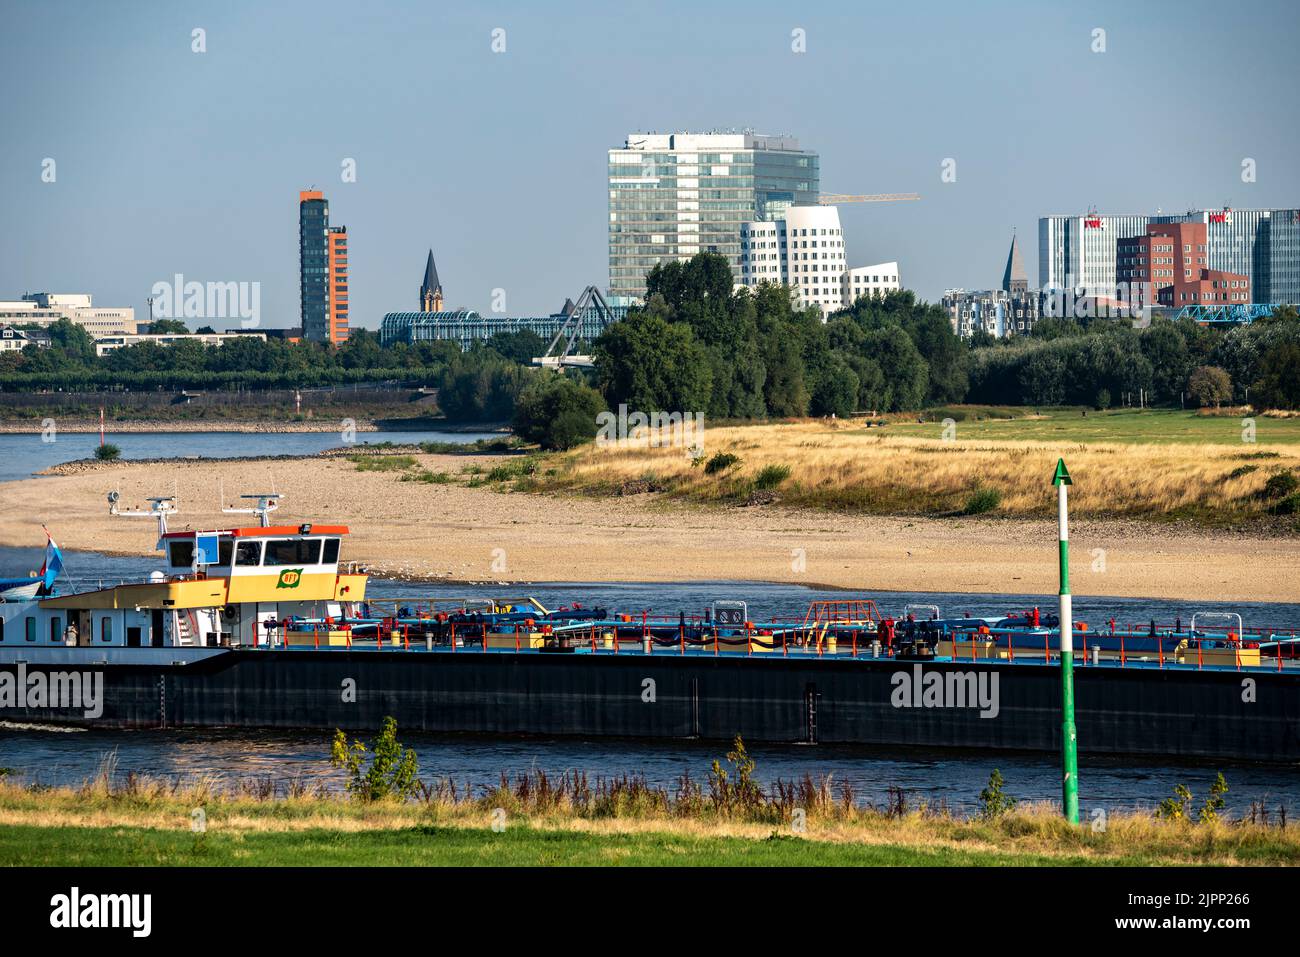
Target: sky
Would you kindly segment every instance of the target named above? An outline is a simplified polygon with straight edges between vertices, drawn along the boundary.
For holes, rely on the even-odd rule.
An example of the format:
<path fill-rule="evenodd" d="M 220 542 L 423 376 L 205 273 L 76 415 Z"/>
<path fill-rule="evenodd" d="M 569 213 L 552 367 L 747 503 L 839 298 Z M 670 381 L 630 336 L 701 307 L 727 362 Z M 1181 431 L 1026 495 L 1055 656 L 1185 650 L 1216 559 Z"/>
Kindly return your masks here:
<path fill-rule="evenodd" d="M 588 285 L 607 286 L 606 154 L 634 131 L 740 129 L 791 134 L 820 155 L 822 192 L 918 192 L 920 202 L 841 206 L 849 265 L 898 260 L 902 283 L 932 302 L 948 287 L 989 288 L 999 284 L 1013 230 L 1018 235 L 1031 284 L 1037 277 L 1037 219 L 1049 214 L 1174 212 L 1193 207 L 1300 207 L 1300 133 L 1294 92 L 1300 88 L 1300 8 L 1293 2 L 862 2 L 460 2 L 92 2 L 0 0 L 0 300 L 38 291 L 92 293 L 97 306 L 134 306 L 142 319 L 155 282 L 259 282 L 262 326 L 298 325 L 297 191 L 324 189 L 333 223 L 349 227 L 351 325 L 375 328 L 387 311 L 416 310 L 427 250 L 433 247 L 448 306 L 545 316 Z M 1255 182 L 1242 182 L 1242 162 L 1253 159 Z M 342 181 L 346 162 L 355 163 L 355 182 Z"/>

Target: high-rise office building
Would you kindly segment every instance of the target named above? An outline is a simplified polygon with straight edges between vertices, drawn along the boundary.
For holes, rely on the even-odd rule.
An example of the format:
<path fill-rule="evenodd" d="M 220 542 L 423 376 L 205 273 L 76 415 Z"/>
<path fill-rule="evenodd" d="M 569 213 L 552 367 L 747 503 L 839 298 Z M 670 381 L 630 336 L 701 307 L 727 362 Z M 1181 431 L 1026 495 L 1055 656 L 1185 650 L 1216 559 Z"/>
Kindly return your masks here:
<path fill-rule="evenodd" d="M 1082 287 L 1090 293 L 1113 296 L 1116 286 L 1116 264 L 1117 244 L 1120 239 L 1144 234 L 1151 218 L 1140 215 L 1107 216 L 1091 212 L 1083 216 L 1048 216 L 1039 219 L 1039 285 L 1041 289 L 1076 289 Z"/>
<path fill-rule="evenodd" d="M 346 226 L 329 227 L 328 237 L 329 245 L 329 309 L 328 313 L 329 333 L 329 341 L 336 343 L 346 341 L 349 335 L 348 276 L 348 239 Z"/>
<path fill-rule="evenodd" d="M 337 343 L 347 340 L 348 334 L 348 248 L 346 227 L 329 225 L 328 202 L 320 190 L 300 190 L 300 313 L 303 338 L 313 341 Z"/>
<path fill-rule="evenodd" d="M 645 274 L 658 262 L 688 259 L 701 252 L 716 252 L 729 258 L 736 281 L 740 283 L 741 226 L 746 223 L 777 220 L 790 206 L 816 204 L 820 190 L 817 154 L 801 149 L 795 138 L 741 133 L 628 134 L 624 147 L 608 150 L 609 225 L 609 293 L 614 296 L 645 297 Z"/>
<path fill-rule="evenodd" d="M 1300 304 L 1300 209 L 1270 210 L 1268 256 L 1269 260 L 1267 302 Z"/>
<path fill-rule="evenodd" d="M 1248 277 L 1253 300 L 1263 303 L 1296 303 L 1300 297 L 1300 209 L 1241 209 L 1221 208 L 1192 210 L 1179 214 L 1109 216 L 1093 212 L 1083 216 L 1052 216 L 1039 219 L 1039 262 L 1040 284 L 1045 290 L 1083 287 L 1101 294 L 1113 294 L 1117 282 L 1116 262 L 1119 240 L 1145 236 L 1149 225 L 1200 223 L 1206 227 L 1207 269 Z"/>

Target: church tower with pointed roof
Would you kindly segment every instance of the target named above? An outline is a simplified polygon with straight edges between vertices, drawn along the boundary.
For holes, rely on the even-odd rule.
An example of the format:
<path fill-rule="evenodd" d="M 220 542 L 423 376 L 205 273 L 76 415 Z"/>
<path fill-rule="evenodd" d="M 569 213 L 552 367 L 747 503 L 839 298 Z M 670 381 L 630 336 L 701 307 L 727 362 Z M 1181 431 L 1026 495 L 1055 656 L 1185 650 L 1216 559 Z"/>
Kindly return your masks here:
<path fill-rule="evenodd" d="M 1001 289 L 1015 296 L 1024 296 L 1028 290 L 1028 280 L 1018 246 L 1016 235 L 1013 231 L 1013 237 L 1005 269 Z"/>
<path fill-rule="evenodd" d="M 442 290 L 431 248 L 428 255 L 424 277 L 420 291 L 420 312 L 427 313 L 443 311 L 444 306 Z"/>

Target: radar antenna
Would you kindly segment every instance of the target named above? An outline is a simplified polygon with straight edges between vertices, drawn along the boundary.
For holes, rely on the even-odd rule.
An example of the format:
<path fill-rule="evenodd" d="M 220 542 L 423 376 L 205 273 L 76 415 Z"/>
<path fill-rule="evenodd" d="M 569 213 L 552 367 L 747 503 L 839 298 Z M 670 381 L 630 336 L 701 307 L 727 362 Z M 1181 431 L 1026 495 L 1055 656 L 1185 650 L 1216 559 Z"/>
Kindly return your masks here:
<path fill-rule="evenodd" d="M 130 517 L 151 517 L 157 520 L 160 538 L 167 534 L 167 521 L 168 515 L 177 514 L 176 496 L 160 496 L 148 498 L 149 507 L 145 509 L 134 509 L 124 510 L 119 507 L 120 494 L 116 489 L 107 493 L 107 500 L 109 504 L 109 514 L 113 516 Z"/>
<path fill-rule="evenodd" d="M 284 497 L 283 493 L 273 491 L 266 493 L 254 493 L 239 495 L 241 499 L 255 501 L 253 506 L 240 508 L 226 507 L 224 503 L 224 481 L 220 481 L 219 486 L 219 503 L 223 514 L 249 514 L 258 515 L 260 527 L 270 527 L 269 513 L 279 508 L 279 501 Z M 271 485 L 273 490 L 275 484 L 272 476 Z"/>
<path fill-rule="evenodd" d="M 240 495 L 241 499 L 255 502 L 253 506 L 239 508 L 222 506 L 221 511 L 225 514 L 250 514 L 257 515 L 261 527 L 270 527 L 269 514 L 279 507 L 279 500 L 283 498 L 283 493 L 255 493 Z"/>

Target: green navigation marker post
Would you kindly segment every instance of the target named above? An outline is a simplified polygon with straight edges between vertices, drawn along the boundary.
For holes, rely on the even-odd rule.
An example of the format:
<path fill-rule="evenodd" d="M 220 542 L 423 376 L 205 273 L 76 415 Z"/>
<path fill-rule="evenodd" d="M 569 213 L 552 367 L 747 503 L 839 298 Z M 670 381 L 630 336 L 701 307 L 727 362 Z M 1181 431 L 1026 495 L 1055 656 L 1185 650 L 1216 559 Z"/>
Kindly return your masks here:
<path fill-rule="evenodd" d="M 1058 491 L 1059 541 L 1059 620 L 1062 703 L 1062 735 L 1063 811 L 1070 824 L 1079 824 L 1077 768 L 1077 746 L 1074 707 L 1073 672 L 1073 640 L 1072 599 L 1069 586 L 1068 551 L 1068 518 L 1067 487 L 1073 483 L 1063 460 L 1059 459 L 1052 482 Z"/>

